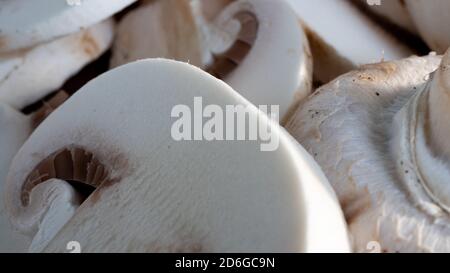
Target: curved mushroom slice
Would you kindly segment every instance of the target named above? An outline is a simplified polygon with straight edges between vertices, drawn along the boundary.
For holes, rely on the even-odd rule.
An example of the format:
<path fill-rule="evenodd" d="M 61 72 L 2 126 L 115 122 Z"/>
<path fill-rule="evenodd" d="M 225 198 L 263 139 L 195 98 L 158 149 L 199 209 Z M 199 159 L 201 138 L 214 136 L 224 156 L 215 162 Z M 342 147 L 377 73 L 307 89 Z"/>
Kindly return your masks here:
<path fill-rule="evenodd" d="M 356 0 L 358 4 L 366 6 L 370 11 L 382 17 L 392 23 L 412 33 L 417 33 L 417 30 L 407 9 L 406 4 L 404 0 L 393 0 L 381 1 L 381 5 L 368 5 L 367 0 Z"/>
<path fill-rule="evenodd" d="M 395 60 L 410 56 L 414 53 L 403 45 L 374 22 L 373 22 L 348 1 L 332 0 L 311 1 L 309 0 L 287 0 L 297 13 L 305 28 L 311 47 L 314 60 L 314 75 L 317 80 L 323 83 L 326 83 L 338 76 L 343 74 L 364 64 L 376 63 L 385 60 Z"/>
<path fill-rule="evenodd" d="M 133 60 L 156 57 L 164 57 L 188 62 L 203 68 L 215 76 L 225 81 L 246 98 L 256 105 L 279 105 L 282 122 L 289 116 L 290 110 L 294 108 L 300 100 L 310 94 L 312 83 L 312 61 L 308 43 L 295 15 L 286 3 L 272 0 L 245 0 L 231 3 L 214 22 L 208 23 L 201 19 L 195 21 L 192 16 L 198 12 L 194 6 L 188 10 L 190 4 L 186 1 L 171 0 L 169 1 L 157 1 L 139 9 L 123 20 L 119 27 L 118 38 L 114 48 L 112 65 L 117 66 Z M 167 20 L 171 21 L 174 31 L 167 32 Z M 187 16 L 171 16 L 174 11 Z M 155 36 L 164 38 L 154 40 Z M 150 20 L 154 23 L 145 23 Z M 176 17 L 179 21 L 172 19 Z"/>
<path fill-rule="evenodd" d="M 4 186 L 6 182 L 6 178 L 12 159 L 31 133 L 49 114 L 66 100 L 68 96 L 63 92 L 58 92 L 52 99 L 45 101 L 42 107 L 33 114 L 26 116 L 7 105 L 0 102 L 0 151 L 2 151 L 0 157 L 0 243 L 0 252 L 26 252 L 30 243 L 29 238 L 21 234 L 13 229 L 7 218 L 4 206 L 3 198 Z"/>
<path fill-rule="evenodd" d="M 29 48 L 41 43 L 50 41 L 56 38 L 77 32 L 100 22 L 108 18 L 115 13 L 118 12 L 136 0 L 117 0 L 113 1 L 103 0 L 43 0 L 39 1 L 19 0 L 4 0 L 0 2 L 0 53 L 10 52 L 15 50 Z"/>
<path fill-rule="evenodd" d="M 17 109 L 21 109 L 30 104 L 35 102 L 61 87 L 65 81 L 80 70 L 87 64 L 97 58 L 108 49 L 112 41 L 113 35 L 113 23 L 111 19 L 75 34 L 36 47 L 28 51 L 0 57 L 0 101 L 7 103 Z"/>
<path fill-rule="evenodd" d="M 116 67 L 136 60 L 148 58 L 162 57 L 187 62 L 197 66 L 202 67 L 201 50 L 200 38 L 195 19 L 192 13 L 190 0 L 159 0 L 147 3 L 126 15 L 121 21 L 117 29 L 117 37 L 114 42 L 113 55 L 111 61 L 111 66 Z"/>
<path fill-rule="evenodd" d="M 414 0 L 406 0 L 406 5 L 417 28 L 424 39 L 431 48 L 441 54 L 445 52 L 450 45 L 449 28 L 450 21 L 449 17 L 450 11 L 450 2 L 446 0 L 435 0 L 430 5 L 430 1 Z"/>
<path fill-rule="evenodd" d="M 290 114 L 291 109 L 295 108 L 300 100 L 310 94 L 312 86 L 312 60 L 309 45 L 294 12 L 284 1 L 259 0 L 241 0 L 231 4 L 219 15 L 210 31 L 213 60 L 207 71 L 218 78 L 222 79 L 247 99 L 256 105 L 279 105 L 282 124 Z"/>
<path fill-rule="evenodd" d="M 318 90 L 316 95 L 302 105 L 287 126 L 289 131 L 315 156 L 339 196 L 357 251 L 364 251 L 369 242 L 378 241 L 385 252 L 450 252 L 449 203 L 450 192 L 448 182 L 450 175 L 449 123 L 450 53 L 447 53 L 438 71 L 428 81 L 428 75 L 438 67 L 441 58 L 435 56 L 413 57 L 400 61 L 367 66 L 343 76 Z"/>
<path fill-rule="evenodd" d="M 44 249 L 48 252 L 64 252 L 68 240 L 79 241 L 84 252 L 222 252 L 263 251 L 267 252 L 292 251 L 349 251 L 346 229 L 339 206 L 324 176 L 312 158 L 278 125 L 222 82 L 193 66 L 175 61 L 156 59 L 136 62 L 110 71 L 90 82 L 43 122 L 23 146 L 15 158 L 9 173 L 6 193 L 8 212 L 15 227 L 25 232 L 55 230 L 45 214 L 48 192 L 35 192 L 36 187 L 54 178 L 70 181 L 77 187 L 81 184 L 97 188 L 86 199 L 66 224 L 57 223 L 63 227 Z M 221 109 L 238 106 L 244 107 L 250 120 L 259 121 L 279 142 L 278 148 L 271 152 L 261 152 L 262 137 L 254 141 L 176 141 L 174 134 L 180 119 L 176 120 L 170 115 L 190 119 L 190 110 L 193 104 L 195 113 L 200 110 L 195 97 L 208 104 L 204 109 L 218 114 Z M 59 220 L 65 218 L 56 211 Z"/>
<path fill-rule="evenodd" d="M 28 118 L 16 110 L 7 105 L 0 102 L 0 184 L 0 194 L 4 193 L 4 187 L 7 173 L 11 162 L 14 156 L 25 141 L 31 131 Z M 26 236 L 20 234 L 13 229 L 7 218 L 4 206 L 4 203 L 1 196 L 0 201 L 0 253 L 11 252 L 26 252 L 30 242 Z"/>

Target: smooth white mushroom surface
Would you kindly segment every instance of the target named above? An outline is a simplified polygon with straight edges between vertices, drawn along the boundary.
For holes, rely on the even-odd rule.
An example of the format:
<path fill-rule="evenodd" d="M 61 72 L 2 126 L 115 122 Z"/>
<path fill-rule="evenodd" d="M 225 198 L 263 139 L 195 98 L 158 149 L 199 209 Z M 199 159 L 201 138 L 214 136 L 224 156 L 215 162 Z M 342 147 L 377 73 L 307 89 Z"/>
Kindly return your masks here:
<path fill-rule="evenodd" d="M 432 49 L 442 54 L 450 47 L 450 27 L 449 29 L 450 21 L 450 1 L 446 0 L 435 0 L 431 1 L 419 0 L 405 0 L 406 5 L 416 26 L 422 37 Z"/>
<path fill-rule="evenodd" d="M 50 41 L 56 38 L 80 31 L 104 20 L 128 6 L 137 0 L 41 0 L 37 1 L 23 0 L 4 0 L 0 2 L 0 53 L 8 52 L 21 49 L 29 48 L 41 43 Z"/>
<path fill-rule="evenodd" d="M 294 9 L 305 27 L 311 47 L 314 60 L 314 75 L 319 82 L 326 83 L 340 75 L 356 68 L 361 65 L 379 62 L 383 60 L 395 60 L 407 57 L 412 55 L 412 51 L 398 41 L 392 36 L 360 11 L 348 1 L 334 0 L 322 0 L 318 1 L 304 0 L 287 0 Z"/>
<path fill-rule="evenodd" d="M 65 252 L 68 241 L 79 241 L 83 252 L 253 252 L 348 251 L 349 247 L 345 224 L 337 201 L 325 177 L 313 159 L 279 126 L 227 85 L 201 70 L 185 63 L 159 59 L 134 62 L 112 70 L 91 81 L 48 117 L 28 139 L 14 159 L 9 173 L 5 198 L 10 219 L 17 229 L 32 235 L 47 231 L 55 235 L 34 236 L 35 249 L 50 252 Z M 248 107 L 248 116 L 271 130 L 271 135 L 279 140 L 279 147 L 270 153 L 261 151 L 262 138 L 255 141 L 176 141 L 171 133 L 176 119 L 172 117 L 175 106 L 198 111 L 193 100 L 200 97 L 205 108 L 225 109 L 230 106 Z M 82 184 L 97 188 L 73 213 L 73 208 L 80 194 L 77 188 Z M 76 190 L 72 190 L 63 180 L 69 182 Z M 57 220 L 55 224 L 49 217 Z M 65 206 L 56 205 L 65 202 Z"/>
<path fill-rule="evenodd" d="M 368 5 L 367 0 L 358 0 L 362 5 L 366 5 L 372 12 L 380 16 L 394 24 L 399 26 L 408 31 L 412 33 L 417 33 L 417 30 L 407 9 L 406 4 L 404 0 L 393 0 L 381 1 L 380 5 Z"/>
<path fill-rule="evenodd" d="M 448 138 L 449 132 L 450 56 L 448 52 L 437 71 L 429 76 L 439 65 L 441 58 L 437 56 L 413 57 L 403 60 L 366 66 L 342 76 L 320 89 L 303 103 L 286 127 L 304 147 L 313 155 L 324 171 L 337 193 L 346 217 L 353 239 L 355 252 L 365 251 L 369 243 L 374 241 L 379 243 L 384 252 L 450 252 L 450 190 L 448 184 L 450 173 L 450 152 Z"/>
<path fill-rule="evenodd" d="M 41 99 L 50 93 L 55 91 L 63 85 L 65 81 L 82 69 L 87 64 L 96 59 L 110 47 L 114 32 L 113 20 L 107 20 L 80 32 L 58 39 L 49 43 L 43 44 L 29 50 L 12 54 L 0 56 L 0 101 L 8 104 L 17 109 L 21 109 Z"/>
<path fill-rule="evenodd" d="M 295 14 L 284 1 L 262 0 L 246 0 L 236 1 L 227 6 L 213 22 L 202 20 L 195 5 L 190 9 L 189 1 L 170 0 L 153 2 L 130 13 L 119 25 L 118 37 L 113 50 L 112 67 L 143 58 L 164 57 L 188 62 L 202 68 L 227 83 L 247 99 L 256 105 L 279 105 L 281 122 L 285 121 L 290 113 L 300 100 L 310 94 L 312 83 L 312 61 L 309 45 Z M 181 16 L 172 16 L 173 12 Z"/>

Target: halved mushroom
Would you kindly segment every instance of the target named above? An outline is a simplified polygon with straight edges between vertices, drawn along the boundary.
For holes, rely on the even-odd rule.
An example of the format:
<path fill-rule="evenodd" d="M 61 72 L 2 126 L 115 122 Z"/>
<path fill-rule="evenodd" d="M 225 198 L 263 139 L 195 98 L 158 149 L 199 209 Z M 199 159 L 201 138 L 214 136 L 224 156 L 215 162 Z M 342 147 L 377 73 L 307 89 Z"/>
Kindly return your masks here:
<path fill-rule="evenodd" d="M 137 0 L 116 0 L 112 1 L 104 0 L 79 0 L 75 1 L 55 0 L 42 0 L 38 1 L 20 0 L 4 0 L 0 2 L 0 53 L 9 52 L 33 47 L 41 43 L 48 42 L 56 38 L 77 32 L 100 22 L 110 17 L 132 3 Z M 71 4 L 78 1 L 79 5 Z"/>
<path fill-rule="evenodd" d="M 182 21 L 173 23 L 174 30 L 169 32 L 165 26 L 165 20 L 173 21 L 173 12 L 186 13 L 189 5 L 186 1 L 170 0 L 172 1 L 158 1 L 136 11 L 123 21 L 119 27 L 118 37 L 114 52 L 113 65 L 116 66 L 129 61 L 147 57 L 164 57 L 187 61 L 194 64 L 201 62 L 199 66 L 218 78 L 223 80 L 255 105 L 279 105 L 282 122 L 288 117 L 291 109 L 295 107 L 299 101 L 310 93 L 312 84 L 312 62 L 309 45 L 295 14 L 284 1 L 262 0 L 242 0 L 233 2 L 212 22 L 192 19 L 192 14 L 198 14 L 197 8 L 190 9 L 191 14 L 185 18 L 174 16 Z M 155 34 L 161 36 L 163 32 L 165 36 L 161 39 L 154 39 Z M 190 37 L 185 44 L 185 36 Z M 165 5 L 172 8 L 162 9 Z"/>
<path fill-rule="evenodd" d="M 55 109 L 67 99 L 67 95 L 63 92 L 58 92 L 54 97 L 49 100 L 44 102 L 42 107 L 33 114 L 26 116 L 7 105 L 0 102 L 0 165 L 0 243 L 0 253 L 5 252 L 26 252 L 30 243 L 30 240 L 13 229 L 8 221 L 5 210 L 3 201 L 4 186 L 6 183 L 6 178 L 12 159 L 28 137 L 35 128 Z"/>
<path fill-rule="evenodd" d="M 445 52 L 450 45 L 449 27 L 450 21 L 449 17 L 450 11 L 450 2 L 447 0 L 435 0 L 431 2 L 422 0 L 406 0 L 406 5 L 417 28 L 421 35 L 431 48 L 441 54 Z"/>
<path fill-rule="evenodd" d="M 19 110 L 41 99 L 62 86 L 66 80 L 79 71 L 87 64 L 97 58 L 111 46 L 114 31 L 112 20 L 107 20 L 92 27 L 66 37 L 53 41 L 49 43 L 40 45 L 27 51 L 6 55 L 0 56 L 0 101 L 6 103 Z"/>
<path fill-rule="evenodd" d="M 394 60 L 404 58 L 414 54 L 409 48 L 399 42 L 391 35 L 371 20 L 348 1 L 332 0 L 310 1 L 312 0 L 287 0 L 292 6 L 297 13 L 299 18 L 304 26 L 308 39 L 310 43 L 314 60 L 314 75 L 317 81 L 322 83 L 326 83 L 340 75 L 365 64 L 375 63 L 385 60 Z"/>
<path fill-rule="evenodd" d="M 331 182 L 339 197 L 353 237 L 356 251 L 364 251 L 369 242 L 378 240 L 384 252 L 450 252 L 450 192 L 448 184 L 450 175 L 450 152 L 448 138 L 450 134 L 449 118 L 450 70 L 450 50 L 436 72 L 428 77 L 439 65 L 441 58 L 433 55 L 421 58 L 413 57 L 401 61 L 382 63 L 363 67 L 339 78 L 320 89 L 299 109 L 287 126 L 289 131 L 313 154 Z"/>
<path fill-rule="evenodd" d="M 339 206 L 324 176 L 312 158 L 278 125 L 224 83 L 199 69 L 185 63 L 159 59 L 141 61 L 119 67 L 100 76 L 86 85 L 44 121 L 27 141 L 16 156 L 10 169 L 5 195 L 10 218 L 15 227 L 32 235 L 50 229 L 54 237 L 35 240 L 38 250 L 45 246 L 45 252 L 64 252 L 68 241 L 79 241 L 84 252 L 200 252 L 263 251 L 267 252 L 292 251 L 348 251 L 348 241 L 345 226 Z M 177 141 L 171 136 L 174 107 L 183 107 L 178 116 L 189 118 L 192 104 L 196 113 L 202 112 L 194 102 L 197 97 L 208 105 L 203 109 L 217 113 L 232 106 L 246 107 L 248 117 L 270 130 L 272 136 L 279 139 L 279 148 L 271 152 L 261 152 L 262 137 L 255 141 Z M 74 213 L 71 207 L 83 191 L 78 190 L 82 185 L 94 190 Z M 48 190 L 68 180 L 77 191 L 73 192 L 62 184 L 54 194 Z M 53 222 L 45 220 L 50 216 L 58 220 L 57 225 L 62 228 L 57 232 Z M 71 202 L 61 212 L 59 202 Z M 66 215 L 70 219 L 65 223 L 61 223 Z M 46 213 L 51 206 L 51 216 Z"/>

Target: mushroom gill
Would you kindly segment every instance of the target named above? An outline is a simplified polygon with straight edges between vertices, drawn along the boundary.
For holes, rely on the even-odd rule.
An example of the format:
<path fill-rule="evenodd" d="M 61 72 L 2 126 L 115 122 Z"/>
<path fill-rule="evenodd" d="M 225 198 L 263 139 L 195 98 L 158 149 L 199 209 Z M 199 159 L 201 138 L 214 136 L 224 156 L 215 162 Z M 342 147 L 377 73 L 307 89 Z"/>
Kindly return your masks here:
<path fill-rule="evenodd" d="M 22 187 L 21 201 L 24 206 L 28 206 L 31 191 L 38 185 L 51 179 L 58 179 L 73 182 L 72 187 L 77 188 L 83 187 L 76 184 L 80 183 L 89 186 L 95 189 L 97 188 L 110 178 L 106 167 L 96 158 L 94 154 L 81 147 L 65 147 L 52 154 L 42 161 L 31 171 Z"/>
<path fill-rule="evenodd" d="M 250 51 L 256 41 L 259 24 L 256 15 L 249 11 L 240 11 L 233 18 L 239 22 L 241 27 L 236 39 L 229 49 L 221 54 L 213 55 L 213 63 L 205 70 L 219 79 L 223 79 L 239 66 L 239 65 Z"/>

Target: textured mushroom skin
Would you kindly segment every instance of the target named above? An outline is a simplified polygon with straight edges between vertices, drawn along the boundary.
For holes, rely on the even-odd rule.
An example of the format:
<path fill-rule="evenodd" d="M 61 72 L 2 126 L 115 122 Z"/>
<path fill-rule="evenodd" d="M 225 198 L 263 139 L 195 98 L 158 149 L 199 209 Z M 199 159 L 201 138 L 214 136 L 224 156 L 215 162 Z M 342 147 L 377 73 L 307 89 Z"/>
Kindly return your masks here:
<path fill-rule="evenodd" d="M 450 247 L 450 232 L 448 215 L 430 216 L 413 203 L 403 189 L 399 181 L 395 150 L 390 141 L 398 128 L 392 128 L 394 115 L 399 111 L 412 95 L 423 87 L 430 73 L 437 69 L 441 57 L 429 56 L 424 58 L 412 57 L 404 60 L 364 66 L 357 70 L 342 76 L 318 90 L 303 103 L 288 123 L 287 128 L 295 137 L 314 157 L 321 166 L 337 194 L 344 211 L 353 241 L 355 251 L 360 252 L 368 251 L 368 242 L 378 241 L 384 252 L 417 252 L 448 251 Z"/>

